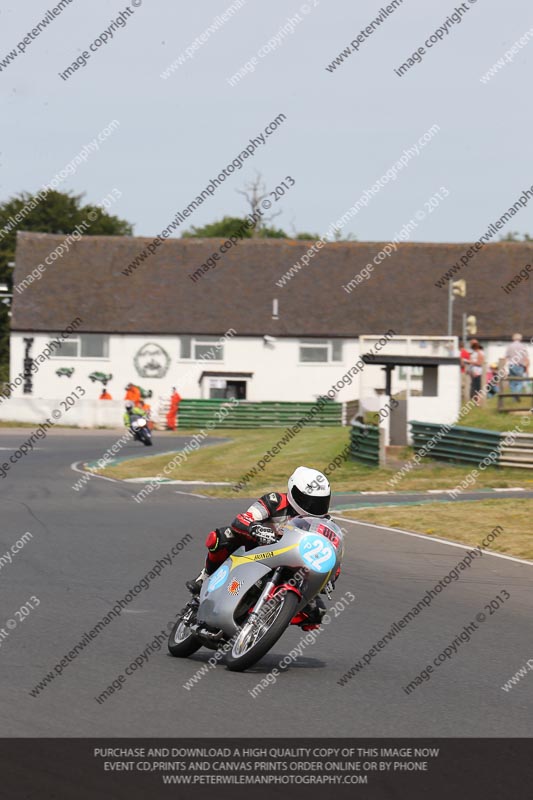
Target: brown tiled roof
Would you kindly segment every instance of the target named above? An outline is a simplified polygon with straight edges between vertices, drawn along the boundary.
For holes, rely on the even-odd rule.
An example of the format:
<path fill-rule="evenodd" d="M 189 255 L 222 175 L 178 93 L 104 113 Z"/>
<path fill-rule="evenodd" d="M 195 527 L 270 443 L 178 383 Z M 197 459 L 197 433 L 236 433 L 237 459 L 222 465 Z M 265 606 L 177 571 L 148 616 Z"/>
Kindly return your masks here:
<path fill-rule="evenodd" d="M 306 251 L 312 242 L 289 240 L 243 240 L 222 257 L 215 268 L 193 282 L 189 277 L 223 242 L 219 239 L 168 239 L 130 277 L 120 273 L 151 240 L 131 237 L 85 236 L 21 294 L 14 291 L 12 325 L 14 331 L 58 331 L 79 315 L 83 320 L 81 331 L 156 334 L 200 333 L 220 336 L 232 326 L 239 335 L 355 337 L 361 334 L 380 334 L 391 328 L 399 334 L 440 335 L 447 333 L 447 289 L 433 285 L 463 254 L 470 244 L 402 243 L 394 254 L 375 267 L 372 275 L 349 294 L 342 289 L 381 249 L 384 243 L 329 243 L 281 289 L 275 283 Z M 455 301 L 454 333 L 459 334 L 462 311 L 477 315 L 479 338 L 508 338 L 516 329 L 529 337 L 533 335 L 533 277 L 507 294 L 501 288 L 528 263 L 533 263 L 533 243 L 488 243 L 457 276 L 467 279 L 467 298 Z M 58 235 L 20 233 L 17 242 L 14 284 L 20 283 L 65 237 Z M 272 299 L 279 300 L 279 319 L 272 319 Z"/>

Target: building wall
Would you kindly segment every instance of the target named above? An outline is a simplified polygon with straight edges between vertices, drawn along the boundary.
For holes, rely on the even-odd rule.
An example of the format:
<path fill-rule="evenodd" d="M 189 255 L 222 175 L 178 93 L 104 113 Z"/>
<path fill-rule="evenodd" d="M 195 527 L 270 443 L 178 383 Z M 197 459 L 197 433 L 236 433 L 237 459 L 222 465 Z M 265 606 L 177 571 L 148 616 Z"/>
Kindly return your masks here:
<path fill-rule="evenodd" d="M 83 428 L 118 428 L 123 426 L 124 407 L 122 402 L 116 401 L 101 401 L 92 399 L 88 400 L 84 398 L 77 400 L 73 406 L 67 409 L 65 405 L 61 405 L 61 398 L 48 399 L 26 396 L 24 397 L 10 398 L 0 403 L 0 419 L 15 422 L 31 423 L 37 425 L 47 421 L 52 424 L 72 426 Z M 68 391 L 61 396 L 68 396 Z"/>
<path fill-rule="evenodd" d="M 100 382 L 90 382 L 89 374 L 96 371 L 114 375 L 107 387 L 114 399 L 123 399 L 125 385 L 131 381 L 153 392 L 152 407 L 156 408 L 159 397 L 168 398 L 174 385 L 183 397 L 192 398 L 209 397 L 208 378 L 200 386 L 199 379 L 203 371 L 254 373 L 248 384 L 247 399 L 254 401 L 310 401 L 323 394 L 356 362 L 359 356 L 358 340 L 344 341 L 342 361 L 320 364 L 299 363 L 299 339 L 279 339 L 273 344 L 265 344 L 262 338 L 233 336 L 224 342 L 224 357 L 221 362 L 210 358 L 195 361 L 180 358 L 180 336 L 110 335 L 109 340 L 109 358 L 97 358 L 49 357 L 33 375 L 33 398 L 61 398 L 78 384 L 86 390 L 88 398 L 98 398 L 102 387 Z M 161 378 L 139 376 L 134 363 L 135 355 L 150 342 L 162 348 L 169 356 L 170 362 L 167 373 Z M 33 336 L 34 340 L 30 355 L 34 358 L 44 350 L 52 336 L 45 334 L 12 333 L 11 341 L 10 382 L 23 373 L 24 337 Z M 343 401 L 358 397 L 358 381 L 355 377 L 352 384 L 340 390 L 336 399 Z M 71 378 L 56 375 L 56 370 L 62 367 L 75 367 Z M 13 393 L 14 398 L 25 397 L 22 382 Z"/>
<path fill-rule="evenodd" d="M 224 343 L 223 360 L 217 361 L 212 358 L 194 360 L 181 358 L 181 338 L 175 336 L 110 335 L 108 358 L 49 357 L 33 375 L 33 395 L 24 395 L 22 382 L 14 391 L 11 400 L 0 404 L 0 419 L 22 419 L 21 415 L 9 416 L 8 409 L 13 410 L 16 399 L 58 401 L 79 385 L 86 391 L 85 400 L 97 400 L 103 384 L 89 380 L 89 374 L 96 371 L 114 375 L 107 387 L 115 401 L 122 401 L 127 382 L 137 383 L 153 393 L 151 408 L 157 413 L 160 398 L 168 399 L 174 385 L 184 398 L 209 398 L 209 378 L 198 384 L 203 371 L 224 373 L 245 372 L 254 374 L 247 384 L 247 399 L 253 401 L 311 401 L 326 393 L 359 359 L 361 354 L 370 352 L 376 343 L 378 337 L 362 337 L 358 340 L 343 340 L 342 360 L 326 363 L 300 363 L 299 358 L 300 339 L 289 338 L 267 343 L 262 338 L 229 336 Z M 439 397 L 411 398 L 408 418 L 434 422 L 447 421 L 459 410 L 459 368 L 451 366 L 439 368 Z M 363 371 L 353 377 L 351 385 L 346 385 L 337 392 L 335 399 L 342 402 L 360 398 L 376 397 L 385 387 L 385 373 L 380 366 L 366 365 Z M 389 354 L 451 355 L 456 342 L 440 338 L 406 337 L 387 342 L 382 352 Z M 53 335 L 13 333 L 11 339 L 11 357 L 10 382 L 23 373 L 24 336 L 34 336 L 31 355 L 34 359 L 42 353 Z M 162 378 L 139 376 L 134 357 L 148 345 L 162 348 L 169 360 L 168 370 Z M 393 373 L 393 393 L 406 389 L 409 380 L 400 378 L 397 367 Z M 58 376 L 55 371 L 62 367 L 75 367 L 72 377 Z M 422 385 L 411 379 L 411 391 Z M 33 414 L 34 405 L 26 403 L 24 407 Z M 210 349 L 212 356 L 216 351 L 214 344 Z"/>

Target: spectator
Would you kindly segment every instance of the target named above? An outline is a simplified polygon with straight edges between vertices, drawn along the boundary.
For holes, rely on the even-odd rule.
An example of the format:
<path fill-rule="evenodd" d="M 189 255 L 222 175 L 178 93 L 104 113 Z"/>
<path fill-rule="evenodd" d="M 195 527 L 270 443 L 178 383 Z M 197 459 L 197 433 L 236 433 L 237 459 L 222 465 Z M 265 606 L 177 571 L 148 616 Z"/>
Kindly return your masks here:
<path fill-rule="evenodd" d="M 527 348 L 522 342 L 522 336 L 519 332 L 512 335 L 512 343 L 507 347 L 506 356 L 509 376 L 520 377 L 522 378 L 528 375 L 529 367 L 529 356 Z M 515 398 L 515 402 L 519 402 L 518 394 L 521 393 L 524 387 L 524 381 L 514 381 L 510 380 L 510 388 Z"/>
<path fill-rule="evenodd" d="M 138 401 L 137 405 L 142 408 L 143 408 L 147 415 L 150 415 L 151 411 L 151 406 L 147 403 L 141 398 Z"/>
<path fill-rule="evenodd" d="M 101 394 L 99 398 L 101 400 L 112 400 L 112 396 L 107 392 L 107 388 L 105 387 L 104 387 Z"/>
<path fill-rule="evenodd" d="M 480 344 L 476 338 L 470 341 L 472 352 L 469 360 L 468 373 L 471 379 L 470 392 L 470 398 L 475 400 L 475 401 L 479 406 L 480 401 L 479 394 L 481 390 L 481 379 L 483 371 L 484 356 Z"/>
<path fill-rule="evenodd" d="M 141 393 L 139 387 L 129 382 L 126 387 L 126 393 L 124 399 L 127 401 L 131 401 L 136 406 L 141 398 Z"/>
<path fill-rule="evenodd" d="M 460 354 L 461 372 L 465 374 L 470 358 L 470 352 L 466 348 L 462 339 L 460 339 L 459 343 L 460 349 Z"/>
<path fill-rule="evenodd" d="M 494 362 L 489 365 L 486 373 L 487 387 L 487 391 L 489 396 L 494 396 L 498 391 L 498 384 L 499 380 L 497 376 L 498 368 L 498 362 Z"/>
<path fill-rule="evenodd" d="M 461 378 L 461 391 L 462 401 L 465 403 L 469 395 L 469 385 L 468 366 L 470 358 L 470 352 L 466 347 L 463 339 L 459 339 L 459 350 Z"/>
<path fill-rule="evenodd" d="M 178 412 L 179 404 L 182 398 L 177 391 L 175 386 L 172 390 L 170 408 L 166 418 L 168 430 L 175 430 L 177 426 L 177 416 Z"/>
<path fill-rule="evenodd" d="M 136 405 L 140 408 L 145 412 L 146 417 L 148 421 L 148 427 L 153 431 L 153 422 L 151 419 L 151 406 L 147 403 L 141 398 Z"/>

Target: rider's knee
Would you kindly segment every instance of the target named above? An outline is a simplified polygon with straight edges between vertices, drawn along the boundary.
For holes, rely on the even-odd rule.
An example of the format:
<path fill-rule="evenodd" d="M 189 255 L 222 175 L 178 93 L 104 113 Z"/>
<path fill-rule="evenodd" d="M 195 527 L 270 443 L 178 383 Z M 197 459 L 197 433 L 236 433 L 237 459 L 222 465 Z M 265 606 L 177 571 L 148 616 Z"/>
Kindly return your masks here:
<path fill-rule="evenodd" d="M 215 552 L 221 548 L 226 547 L 233 547 L 234 550 L 236 546 L 236 540 L 230 528 L 220 528 L 212 531 L 208 534 L 206 541 L 206 546 L 210 552 Z"/>
<path fill-rule="evenodd" d="M 219 545 L 219 540 L 218 535 L 216 530 L 212 530 L 208 535 L 205 542 L 205 546 L 207 547 L 210 552 L 215 552 Z"/>

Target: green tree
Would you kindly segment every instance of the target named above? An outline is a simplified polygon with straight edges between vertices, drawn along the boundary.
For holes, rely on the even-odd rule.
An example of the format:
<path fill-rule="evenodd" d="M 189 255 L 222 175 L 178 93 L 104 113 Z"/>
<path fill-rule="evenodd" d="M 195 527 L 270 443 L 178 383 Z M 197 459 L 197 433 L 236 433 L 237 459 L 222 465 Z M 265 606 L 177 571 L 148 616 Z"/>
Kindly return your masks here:
<path fill-rule="evenodd" d="M 298 240 L 314 240 L 316 241 L 320 239 L 320 235 L 319 234 L 315 234 L 304 232 L 300 233 L 298 233 L 294 238 Z"/>
<path fill-rule="evenodd" d="M 212 222 L 200 227 L 194 226 L 182 233 L 182 238 L 227 238 L 233 235 L 242 238 L 254 238 L 254 228 L 250 225 L 246 226 L 246 218 L 226 216 L 220 220 Z M 255 232 L 255 238 L 289 238 L 284 230 L 271 227 L 262 227 Z"/>
<path fill-rule="evenodd" d="M 334 231 L 333 237 L 333 241 L 338 242 L 346 242 L 357 241 L 356 235 L 349 233 L 345 236 L 342 235 L 341 229 L 336 227 Z"/>
<path fill-rule="evenodd" d="M 286 232 L 279 228 L 275 228 L 270 226 L 265 226 L 258 231 L 257 238 L 289 238 Z"/>
<path fill-rule="evenodd" d="M 200 227 L 194 226 L 182 233 L 182 237 L 189 238 L 194 237 L 199 238 L 203 237 L 224 238 L 235 236 L 242 238 L 273 238 L 284 239 L 293 238 L 303 240 L 315 240 L 320 238 L 318 235 L 294 232 L 291 237 L 285 230 L 273 226 L 272 221 L 282 213 L 278 208 L 265 215 L 265 209 L 269 209 L 273 206 L 268 196 L 273 193 L 268 191 L 260 173 L 256 173 L 255 178 L 245 185 L 244 189 L 235 190 L 244 197 L 249 210 L 247 217 L 243 218 L 231 216 L 225 216 L 221 219 Z M 256 220 L 252 225 L 250 220 Z"/>
<path fill-rule="evenodd" d="M 7 265 L 15 260 L 16 236 L 18 230 L 67 235 L 83 222 L 90 223 L 84 235 L 131 235 L 133 231 L 132 225 L 126 221 L 108 214 L 105 210 L 91 204 L 81 205 L 83 195 L 74 195 L 50 190 L 39 202 L 36 195 L 24 191 L 0 204 L 0 284 L 7 284 L 9 293 L 12 291 L 12 269 Z M 7 379 L 9 367 L 9 306 L 0 301 L 0 382 Z M 92 210 L 98 215 L 94 221 L 88 220 L 88 215 Z M 14 220 L 16 213 L 24 217 L 19 221 Z M 26 209 L 30 204 L 36 206 L 30 210 Z"/>
<path fill-rule="evenodd" d="M 252 228 L 243 228 L 245 220 L 243 218 L 228 216 L 224 216 L 222 219 L 199 227 L 194 226 L 189 230 L 182 232 L 182 238 L 227 238 L 233 235 L 238 235 L 244 238 L 252 238 Z"/>

